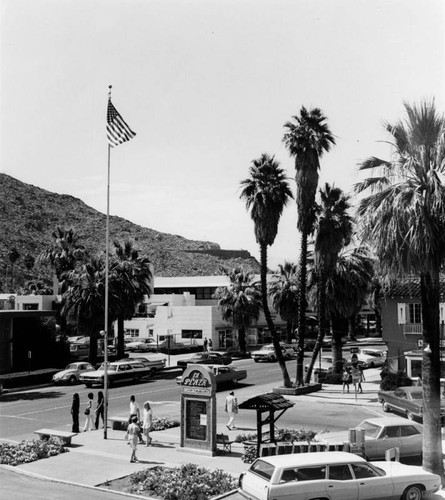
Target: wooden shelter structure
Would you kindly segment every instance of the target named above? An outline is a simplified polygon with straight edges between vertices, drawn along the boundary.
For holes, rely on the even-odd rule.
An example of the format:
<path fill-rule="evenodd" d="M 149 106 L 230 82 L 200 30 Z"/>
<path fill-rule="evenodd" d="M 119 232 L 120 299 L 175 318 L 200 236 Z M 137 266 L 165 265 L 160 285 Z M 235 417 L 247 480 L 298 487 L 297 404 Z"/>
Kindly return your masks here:
<path fill-rule="evenodd" d="M 288 409 L 294 406 L 294 404 L 279 394 L 271 393 L 266 393 L 249 399 L 239 404 L 239 409 L 256 410 L 257 418 L 257 453 L 259 454 L 262 441 L 262 429 L 264 425 L 269 425 L 269 434 L 271 443 L 275 443 L 275 423 L 284 413 Z M 263 420 L 263 413 L 267 413 L 267 415 Z M 280 414 L 275 415 L 276 411 Z"/>

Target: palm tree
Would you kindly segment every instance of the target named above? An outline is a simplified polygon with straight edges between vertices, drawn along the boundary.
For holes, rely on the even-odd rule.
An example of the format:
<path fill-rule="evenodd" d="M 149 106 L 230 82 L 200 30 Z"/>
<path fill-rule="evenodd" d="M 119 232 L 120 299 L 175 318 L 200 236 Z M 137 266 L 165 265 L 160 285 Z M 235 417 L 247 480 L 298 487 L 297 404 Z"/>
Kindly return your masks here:
<path fill-rule="evenodd" d="M 315 199 L 318 182 L 318 171 L 320 167 L 320 159 L 324 153 L 329 151 L 332 145 L 336 144 L 334 138 L 326 123 L 326 118 L 318 107 L 308 111 L 303 105 L 298 116 L 292 116 L 295 122 L 287 122 L 284 126 L 287 130 L 283 137 L 283 141 L 291 156 L 295 157 L 296 181 L 296 198 L 298 218 L 297 227 L 301 234 L 299 273 L 299 308 L 298 331 L 298 350 L 296 376 L 297 385 L 303 385 L 304 342 L 306 331 L 306 293 L 307 271 L 307 256 L 308 238 L 312 233 L 315 220 Z"/>
<path fill-rule="evenodd" d="M 283 382 L 285 387 L 291 387 L 291 383 L 279 342 L 275 327 L 272 320 L 268 305 L 267 280 L 267 247 L 273 244 L 278 231 L 278 224 L 284 208 L 288 202 L 293 197 L 284 170 L 280 168 L 279 163 L 272 157 L 266 154 L 262 154 L 259 159 L 253 160 L 249 169 L 250 177 L 241 182 L 242 190 L 240 198 L 245 200 L 247 210 L 250 210 L 250 214 L 254 224 L 256 240 L 260 247 L 261 263 L 261 284 L 263 309 L 268 327 L 270 332 L 279 364 L 283 374 Z"/>
<path fill-rule="evenodd" d="M 62 283 L 62 308 L 61 312 L 62 316 L 66 318 L 69 323 L 77 325 L 80 332 L 90 337 L 89 358 L 90 363 L 95 364 L 97 360 L 97 341 L 99 331 L 104 329 L 105 274 L 105 268 L 103 259 L 99 258 L 92 258 L 90 261 L 75 269 L 64 273 L 64 280 Z"/>
<path fill-rule="evenodd" d="M 110 292 L 110 318 L 116 317 L 118 324 L 117 353 L 118 357 L 124 357 L 124 320 L 133 318 L 137 304 L 143 300 L 145 296 L 151 296 L 153 277 L 151 263 L 147 258 L 139 256 L 139 252 L 134 247 L 132 241 L 127 239 L 122 243 L 114 241 L 115 255 L 110 267 L 110 284 L 109 288 Z"/>
<path fill-rule="evenodd" d="M 241 267 L 237 267 L 230 271 L 222 270 L 229 277 L 230 283 L 228 286 L 218 287 L 214 293 L 214 297 L 218 302 L 218 306 L 223 320 L 232 322 L 233 326 L 238 330 L 238 337 L 239 347 L 242 352 L 246 352 L 246 329 L 250 327 L 259 317 L 261 309 L 261 294 L 257 287 L 253 281 L 255 274 L 251 271 L 246 271 Z"/>
<path fill-rule="evenodd" d="M 389 161 L 374 157 L 365 160 L 360 166 L 360 170 L 378 169 L 371 177 L 356 185 L 356 192 L 370 191 L 369 195 L 361 201 L 357 212 L 362 218 L 364 234 L 374 246 L 379 262 L 387 272 L 394 275 L 417 273 L 420 278 L 424 343 L 427 347 L 423 351 L 422 369 L 424 412 L 423 466 L 426 470 L 440 474 L 444 480 L 440 428 L 440 371 L 439 274 L 445 263 L 445 119 L 437 113 L 434 102 L 423 102 L 419 105 L 404 104 L 407 117 L 393 125 L 386 123 L 386 129 L 392 138 L 393 156 Z"/>
<path fill-rule="evenodd" d="M 269 285 L 269 295 L 271 296 L 273 305 L 275 310 L 286 323 L 287 341 L 291 343 L 298 320 L 298 266 L 290 262 L 285 262 L 284 265 L 279 265 L 273 279 Z"/>
<path fill-rule="evenodd" d="M 365 246 L 351 249 L 343 249 L 338 256 L 335 265 L 326 282 L 326 315 L 331 318 L 333 327 L 333 366 L 337 372 L 341 372 L 341 364 L 337 363 L 342 357 L 342 337 L 346 332 L 342 326 L 346 321 L 350 324 L 363 307 L 369 295 L 370 289 L 374 274 L 374 262 Z"/>
<path fill-rule="evenodd" d="M 334 268 L 341 249 L 350 243 L 352 232 L 352 220 L 348 212 L 350 207 L 349 199 L 340 188 L 332 187 L 326 182 L 324 189 L 320 189 L 320 203 L 316 208 L 314 256 L 314 266 L 317 277 L 317 302 L 318 324 L 319 328 L 317 340 L 307 372 L 305 382 L 309 383 L 314 365 L 321 348 L 324 337 L 329 328 L 326 312 L 326 283 Z"/>

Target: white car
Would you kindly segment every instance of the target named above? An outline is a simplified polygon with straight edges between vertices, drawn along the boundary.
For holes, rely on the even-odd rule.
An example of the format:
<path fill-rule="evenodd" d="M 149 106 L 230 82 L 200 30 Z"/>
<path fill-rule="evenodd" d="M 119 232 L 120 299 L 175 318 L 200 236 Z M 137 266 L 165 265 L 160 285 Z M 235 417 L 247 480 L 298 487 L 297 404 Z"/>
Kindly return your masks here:
<path fill-rule="evenodd" d="M 277 358 L 273 344 L 269 344 L 262 346 L 260 350 L 254 351 L 251 353 L 251 357 L 253 358 L 255 362 L 264 361 L 276 361 Z M 291 358 L 295 354 L 295 350 L 291 345 L 280 342 L 280 344 L 284 358 Z"/>
<path fill-rule="evenodd" d="M 364 368 L 368 368 L 381 367 L 385 362 L 387 358 L 385 351 L 375 349 L 367 348 L 357 348 L 351 348 L 351 355 L 348 359 L 349 362 L 353 362 L 352 357 L 354 357 Z"/>
<path fill-rule="evenodd" d="M 138 351 L 145 352 L 147 351 L 156 349 L 157 345 L 156 341 L 152 338 L 143 338 L 145 339 L 135 340 L 127 343 L 126 342 L 124 347 L 126 351 L 131 351 L 135 352 Z"/>
<path fill-rule="evenodd" d="M 364 500 L 421 500 L 423 495 L 435 493 L 441 486 L 441 479 L 439 475 L 424 471 L 421 467 L 405 465 L 395 461 L 369 462 L 354 454 L 343 452 L 316 452 L 274 456 L 258 458 L 247 471 L 240 475 L 238 493 L 247 498 L 253 500 Z"/>
<path fill-rule="evenodd" d="M 96 369 L 90 363 L 86 362 L 76 362 L 74 363 L 70 363 L 64 370 L 59 372 L 54 375 L 52 379 L 54 383 L 67 383 L 74 384 L 79 382 L 79 378 L 81 374 L 91 371 L 93 371 Z"/>
<path fill-rule="evenodd" d="M 377 460 L 384 459 L 387 450 L 393 448 L 399 448 L 400 452 L 400 457 L 419 457 L 422 453 L 423 425 L 416 423 L 401 417 L 376 417 L 363 420 L 357 427 L 364 429 L 365 440 L 364 447 L 364 451 L 365 457 L 369 460 Z M 331 432 L 321 433 L 317 435 L 317 440 L 329 443 L 335 443 L 348 441 L 348 431 Z"/>

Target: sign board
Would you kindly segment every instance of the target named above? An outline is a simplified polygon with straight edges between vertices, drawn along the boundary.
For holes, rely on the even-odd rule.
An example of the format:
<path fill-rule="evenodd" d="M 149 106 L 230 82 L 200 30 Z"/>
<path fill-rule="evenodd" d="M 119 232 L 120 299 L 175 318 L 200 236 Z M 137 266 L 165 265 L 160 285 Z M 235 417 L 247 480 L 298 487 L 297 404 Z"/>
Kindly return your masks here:
<path fill-rule="evenodd" d="M 183 374 L 181 384 L 181 438 L 179 451 L 184 451 L 180 448 L 187 448 L 187 451 L 195 451 L 196 453 L 205 454 L 212 456 L 216 454 L 216 382 L 212 370 L 203 365 L 192 364 L 187 367 Z"/>

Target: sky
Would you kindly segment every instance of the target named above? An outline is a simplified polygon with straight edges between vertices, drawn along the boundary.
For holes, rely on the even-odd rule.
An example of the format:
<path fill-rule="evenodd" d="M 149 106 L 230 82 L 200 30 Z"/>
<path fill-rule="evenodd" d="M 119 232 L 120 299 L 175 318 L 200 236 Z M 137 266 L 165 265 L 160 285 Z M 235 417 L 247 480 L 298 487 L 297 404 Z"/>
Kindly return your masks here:
<path fill-rule="evenodd" d="M 384 121 L 395 122 L 404 116 L 403 102 L 415 103 L 433 98 L 439 111 L 445 112 L 445 2 L 441 0 L 0 0 L 0 85 L 0 171 L 28 183 L 56 193 L 73 195 L 104 214 L 107 209 L 107 174 L 106 105 L 111 84 L 113 104 L 137 135 L 134 139 L 110 150 L 110 212 L 140 225 L 195 240 L 213 241 L 226 249 L 243 249 L 260 258 L 252 222 L 240 197 L 240 181 L 248 177 L 250 163 L 264 152 L 273 156 L 287 172 L 294 192 L 294 162 L 282 143 L 285 123 L 299 113 L 301 106 L 321 108 L 337 143 L 321 160 L 320 187 L 327 181 L 349 193 L 361 178 L 356 165 L 371 155 L 389 158 L 391 150 L 383 126 Z M 269 248 L 269 267 L 299 259 L 296 205 L 292 201 L 284 211 L 274 245 Z"/>

